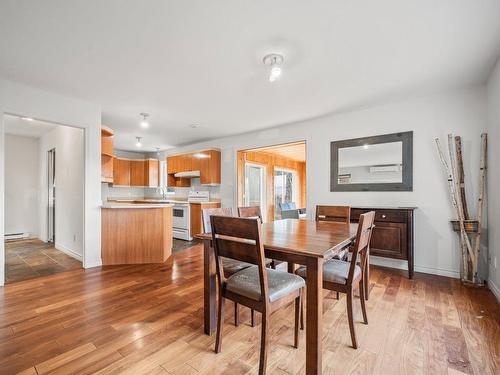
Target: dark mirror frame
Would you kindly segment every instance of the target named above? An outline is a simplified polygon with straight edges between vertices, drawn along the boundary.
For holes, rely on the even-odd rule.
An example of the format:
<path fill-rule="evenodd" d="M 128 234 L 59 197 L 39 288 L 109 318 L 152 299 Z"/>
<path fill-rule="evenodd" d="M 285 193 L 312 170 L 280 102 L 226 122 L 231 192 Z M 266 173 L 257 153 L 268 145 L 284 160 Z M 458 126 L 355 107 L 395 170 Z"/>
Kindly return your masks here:
<path fill-rule="evenodd" d="M 404 132 L 353 139 L 331 142 L 331 184 L 330 191 L 335 192 L 360 191 L 413 191 L 413 131 Z M 338 184 L 339 167 L 338 165 L 339 157 L 339 149 L 343 148 L 377 144 L 398 142 L 402 140 L 402 183 L 370 183 Z"/>

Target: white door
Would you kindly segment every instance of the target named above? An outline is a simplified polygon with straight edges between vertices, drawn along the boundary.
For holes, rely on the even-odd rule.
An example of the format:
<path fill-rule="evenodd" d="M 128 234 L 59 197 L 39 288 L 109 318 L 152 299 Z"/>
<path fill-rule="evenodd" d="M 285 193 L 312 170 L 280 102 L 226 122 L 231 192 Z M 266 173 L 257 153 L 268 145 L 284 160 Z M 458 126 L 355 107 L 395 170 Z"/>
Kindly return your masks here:
<path fill-rule="evenodd" d="M 261 212 L 263 216 L 263 220 L 266 221 L 266 204 L 265 200 L 266 194 L 265 195 L 266 185 L 265 177 L 266 175 L 266 167 L 258 164 L 246 163 L 245 166 L 245 178 L 244 201 L 245 206 L 258 206 L 261 208 Z"/>

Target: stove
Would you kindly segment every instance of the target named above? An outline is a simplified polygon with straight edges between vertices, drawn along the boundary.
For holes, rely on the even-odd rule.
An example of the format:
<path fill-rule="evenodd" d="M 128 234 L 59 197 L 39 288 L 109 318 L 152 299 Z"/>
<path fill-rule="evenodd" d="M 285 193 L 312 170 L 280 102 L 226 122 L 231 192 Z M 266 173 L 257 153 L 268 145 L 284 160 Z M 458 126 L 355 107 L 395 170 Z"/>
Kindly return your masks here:
<path fill-rule="evenodd" d="M 187 200 L 183 201 L 179 200 L 172 200 L 171 202 L 173 205 L 173 237 L 179 239 L 190 241 L 194 239 L 191 234 L 191 220 L 190 203 L 199 202 L 209 202 L 209 191 L 190 191 Z"/>

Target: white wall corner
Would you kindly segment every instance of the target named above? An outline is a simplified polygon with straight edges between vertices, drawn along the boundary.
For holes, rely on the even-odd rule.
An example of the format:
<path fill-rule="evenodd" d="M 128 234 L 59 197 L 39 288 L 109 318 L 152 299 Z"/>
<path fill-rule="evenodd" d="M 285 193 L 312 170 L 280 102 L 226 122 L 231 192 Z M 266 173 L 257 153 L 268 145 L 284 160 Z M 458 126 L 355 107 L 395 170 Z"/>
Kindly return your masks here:
<path fill-rule="evenodd" d="M 487 285 L 490 290 L 496 297 L 497 301 L 500 301 L 500 287 L 499 287 L 494 283 L 492 279 L 489 279 L 487 283 Z"/>
<path fill-rule="evenodd" d="M 81 262 L 82 262 L 83 258 L 82 256 L 72 249 L 69 248 L 61 244 L 56 242 L 55 244 L 55 248 L 60 251 L 77 260 Z"/>

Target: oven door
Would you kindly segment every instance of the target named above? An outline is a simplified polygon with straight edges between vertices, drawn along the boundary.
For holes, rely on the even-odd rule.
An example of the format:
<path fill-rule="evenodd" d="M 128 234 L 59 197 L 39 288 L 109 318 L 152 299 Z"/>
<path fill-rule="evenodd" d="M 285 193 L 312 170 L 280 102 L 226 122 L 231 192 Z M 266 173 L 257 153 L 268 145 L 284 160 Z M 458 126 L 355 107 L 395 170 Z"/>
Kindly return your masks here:
<path fill-rule="evenodd" d="M 173 228 L 176 228 L 186 230 L 189 228 L 188 206 L 174 206 L 173 209 Z"/>

